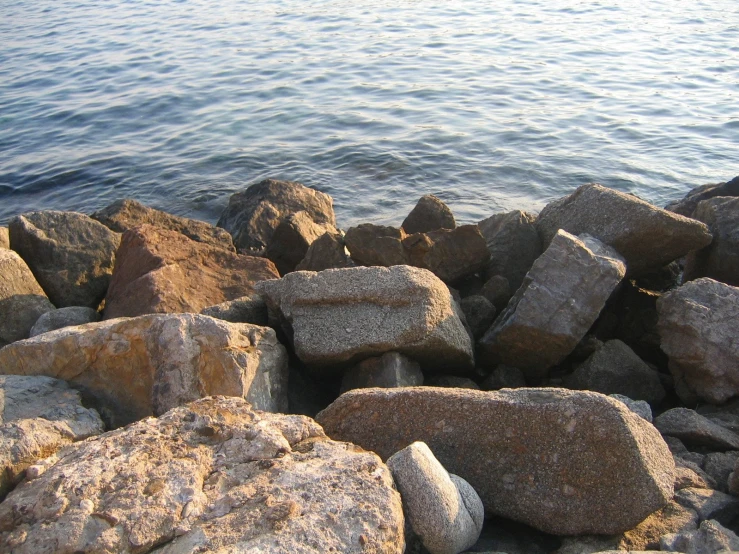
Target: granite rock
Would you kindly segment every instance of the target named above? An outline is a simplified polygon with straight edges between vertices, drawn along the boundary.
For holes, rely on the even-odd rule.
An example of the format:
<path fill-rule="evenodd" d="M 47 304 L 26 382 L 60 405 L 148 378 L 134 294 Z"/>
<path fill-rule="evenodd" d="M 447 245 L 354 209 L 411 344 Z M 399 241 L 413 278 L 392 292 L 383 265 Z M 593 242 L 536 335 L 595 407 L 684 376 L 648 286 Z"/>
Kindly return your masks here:
<path fill-rule="evenodd" d="M 409 386 L 419 386 L 423 384 L 424 378 L 419 364 L 407 357 L 397 352 L 387 352 L 381 356 L 368 358 L 345 371 L 342 379 L 341 388 L 341 393 L 358 388 L 370 388 L 374 387 L 389 388 Z"/>
<path fill-rule="evenodd" d="M 440 229 L 453 229 L 457 226 L 452 212 L 446 204 L 434 195 L 426 195 L 421 197 L 416 205 L 405 219 L 401 226 L 407 234 L 424 233 Z"/>
<path fill-rule="evenodd" d="M 289 215 L 282 220 L 275 229 L 263 256 L 273 261 L 281 276 L 294 270 L 305 257 L 311 244 L 325 233 L 337 233 L 337 229 L 333 225 L 324 223 L 323 224 L 315 223 L 307 211 L 300 211 Z"/>
<path fill-rule="evenodd" d="M 724 527 L 718 522 L 709 520 L 701 523 L 700 528 L 696 530 L 664 535 L 660 541 L 660 550 L 664 552 L 679 552 L 685 554 L 715 554 L 720 553 L 727 554 L 739 550 L 739 537 L 732 531 Z"/>
<path fill-rule="evenodd" d="M 739 435 L 715 423 L 691 409 L 679 407 L 665 411 L 654 419 L 654 424 L 661 434 L 676 437 L 688 445 L 705 446 L 717 450 L 739 450 Z"/>
<path fill-rule="evenodd" d="M 10 249 L 9 231 L 7 227 L 0 227 L 0 248 Z"/>
<path fill-rule="evenodd" d="M 100 315 L 96 310 L 87 307 L 71 306 L 47 312 L 41 315 L 30 330 L 29 337 L 33 337 L 38 335 L 44 333 L 65 327 L 80 325 L 100 321 Z"/>
<path fill-rule="evenodd" d="M 304 257 L 298 264 L 295 269 L 299 271 L 322 271 L 326 269 L 330 269 L 351 267 L 355 265 L 346 252 L 343 235 L 339 232 L 327 232 L 313 241 L 310 245 Z"/>
<path fill-rule="evenodd" d="M 256 325 L 266 326 L 268 323 L 268 310 L 264 300 L 257 292 L 247 296 L 245 296 L 201 309 L 200 314 L 227 321 L 234 323 L 250 323 Z"/>
<path fill-rule="evenodd" d="M 484 334 L 493 322 L 495 318 L 495 308 L 489 300 L 481 295 L 473 295 L 462 299 L 459 304 L 461 309 L 464 314 L 466 322 L 474 338 L 478 339 Z"/>
<path fill-rule="evenodd" d="M 508 280 L 501 275 L 496 275 L 489 278 L 483 285 L 479 293 L 487 298 L 491 302 L 498 312 L 502 311 L 506 306 L 513 295 Z"/>
<path fill-rule="evenodd" d="M 688 192 L 684 198 L 670 203 L 665 208 L 665 209 L 687 217 L 693 217 L 694 212 L 698 205 L 701 201 L 716 197 L 724 197 L 739 196 L 739 176 L 738 176 L 727 182 L 715 184 L 710 184 L 697 187 Z"/>
<path fill-rule="evenodd" d="M 653 416 L 650 404 L 643 400 L 636 400 L 620 394 L 609 394 L 608 396 L 625 404 L 631 411 L 644 419 L 649 423 L 653 423 Z"/>
<path fill-rule="evenodd" d="M 676 502 L 689 509 L 697 513 L 700 521 L 714 519 L 722 523 L 727 524 L 734 520 L 739 513 L 739 500 L 734 496 L 715 490 L 704 488 L 685 488 L 676 492 L 674 498 Z"/>
<path fill-rule="evenodd" d="M 708 453 L 704 459 L 703 468 L 705 472 L 713 479 L 716 484 L 715 489 L 725 493 L 730 493 L 729 484 L 730 476 L 733 471 L 739 457 L 739 451 L 730 451 L 726 452 L 716 452 Z"/>

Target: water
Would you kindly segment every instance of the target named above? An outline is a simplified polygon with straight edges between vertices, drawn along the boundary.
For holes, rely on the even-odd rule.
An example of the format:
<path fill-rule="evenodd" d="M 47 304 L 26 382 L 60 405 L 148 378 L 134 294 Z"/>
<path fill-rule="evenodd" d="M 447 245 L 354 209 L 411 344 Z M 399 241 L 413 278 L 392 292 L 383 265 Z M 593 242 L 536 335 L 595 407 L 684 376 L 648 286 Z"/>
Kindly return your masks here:
<path fill-rule="evenodd" d="M 614 0 L 598 2 L 570 0 L 366 0 L 155 1 L 131 0 L 3 0 L 0 4 L 0 222 L 31 209 L 60 209 L 90 212 L 125 196 L 179 214 L 215 222 L 232 193 L 267 176 L 295 180 L 332 194 L 340 227 L 365 221 L 399 224 L 421 194 L 435 193 L 447 202 L 461 222 L 474 222 L 498 211 L 520 208 L 533 210 L 587 182 L 596 181 L 664 205 L 698 184 L 728 180 L 739 173 L 739 4 L 734 0 L 678 2 L 671 0 Z"/>

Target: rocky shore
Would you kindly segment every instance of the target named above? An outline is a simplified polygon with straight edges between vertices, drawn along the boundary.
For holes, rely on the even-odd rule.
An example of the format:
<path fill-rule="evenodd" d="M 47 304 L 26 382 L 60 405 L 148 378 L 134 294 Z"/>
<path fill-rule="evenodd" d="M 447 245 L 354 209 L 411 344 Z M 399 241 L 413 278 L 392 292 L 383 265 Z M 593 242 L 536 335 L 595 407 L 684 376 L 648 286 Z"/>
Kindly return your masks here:
<path fill-rule="evenodd" d="M 494 214 L 475 225 L 457 225 L 452 210 L 435 196 L 422 197 L 399 227 L 364 224 L 340 231 L 330 196 L 295 183 L 267 179 L 233 195 L 217 226 L 168 214 L 126 198 L 92 214 L 53 211 L 20 213 L 0 235 L 0 553 L 43 553 L 431 553 L 576 554 L 663 551 L 696 554 L 739 551 L 739 179 L 700 187 L 664 209 L 598 184 L 584 185 L 535 214 L 518 211 Z"/>

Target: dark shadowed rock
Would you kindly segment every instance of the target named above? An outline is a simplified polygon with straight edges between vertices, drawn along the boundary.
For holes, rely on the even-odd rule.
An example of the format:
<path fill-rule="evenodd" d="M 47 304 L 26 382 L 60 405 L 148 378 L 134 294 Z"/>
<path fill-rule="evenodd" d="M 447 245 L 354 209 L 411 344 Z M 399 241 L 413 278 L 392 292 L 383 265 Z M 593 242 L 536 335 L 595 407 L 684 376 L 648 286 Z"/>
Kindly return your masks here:
<path fill-rule="evenodd" d="M 628 410 L 623 404 L 596 393 L 570 391 L 562 389 L 522 389 L 494 392 L 426 387 L 395 389 L 360 389 L 346 393 L 318 415 L 317 420 L 332 438 L 351 441 L 386 458 L 414 441 L 424 441 L 448 471 L 466 479 L 480 495 L 488 514 L 496 514 L 526 523 L 546 532 L 557 534 L 613 534 L 631 529 L 650 514 L 664 506 L 672 496 L 674 463 L 669 450 L 655 428 Z"/>
<path fill-rule="evenodd" d="M 54 211 L 24 213 L 11 220 L 9 227 L 12 248 L 20 254 L 26 262 L 53 304 L 58 307 L 75 306 L 86 306 L 96 309 L 105 296 L 112 273 L 115 253 L 120 241 L 120 235 L 82 213 Z"/>
<path fill-rule="evenodd" d="M 625 267 L 617 252 L 591 237 L 576 237 L 560 230 L 547 249 L 536 261 L 518 290 L 505 309 L 480 341 L 480 348 L 491 368 L 500 363 L 520 368 L 528 379 L 536 380 L 544 376 L 549 368 L 563 360 L 577 345 L 595 321 L 609 296 L 624 276 Z"/>
<path fill-rule="evenodd" d="M 421 197 L 416 205 L 403 222 L 401 226 L 407 234 L 424 233 L 440 229 L 455 229 L 456 223 L 453 214 L 447 205 L 434 195 L 426 195 Z"/>
<path fill-rule="evenodd" d="M 402 242 L 407 235 L 402 229 L 365 223 L 348 229 L 344 241 L 350 253 L 351 259 L 359 265 L 368 266 L 379 266 L 388 267 L 396 265 L 408 265 L 408 258 Z"/>
<path fill-rule="evenodd" d="M 661 339 L 661 348 L 669 358 L 669 369 L 675 378 L 677 391 L 680 395 L 679 383 L 685 384 L 688 395 L 693 394 L 713 404 L 720 404 L 739 394 L 739 343 L 736 339 L 739 316 L 739 289 L 707 278 L 703 278 L 690 282 L 662 296 L 656 304 L 659 315 L 658 328 Z"/>
<path fill-rule="evenodd" d="M 396 266 L 391 268 L 363 267 L 329 270 L 317 273 L 309 272 L 293 272 L 278 280 L 265 281 L 255 286 L 273 312 L 280 314 L 288 335 L 292 337 L 296 354 L 304 363 L 322 372 L 346 367 L 363 359 L 395 350 L 418 361 L 424 369 L 449 370 L 457 373 L 470 371 L 473 366 L 472 342 L 463 325 L 456 306 L 447 287 L 429 271 L 407 266 Z"/>
<path fill-rule="evenodd" d="M 195 241 L 223 248 L 231 251 L 235 251 L 231 235 L 225 230 L 202 221 L 177 216 L 148 207 L 133 199 L 121 199 L 92 214 L 90 216 L 112 230 L 121 233 L 139 226 L 146 224 L 178 232 Z"/>
<path fill-rule="evenodd" d="M 96 322 L 100 320 L 100 315 L 95 309 L 84 307 L 67 307 L 47 312 L 40 316 L 30 331 L 29 337 L 33 337 L 37 335 L 65 327 L 81 325 L 88 323 Z"/>
<path fill-rule="evenodd" d="M 147 225 L 125 232 L 116 257 L 115 268 L 107 296 L 104 318 L 132 317 L 149 313 L 197 313 L 207 307 L 252 294 L 254 284 L 261 280 L 279 278 L 278 274 L 272 262 L 266 259 L 236 254 L 227 250 L 191 240 L 179 233 Z"/>
<path fill-rule="evenodd" d="M 501 275 L 497 275 L 491 277 L 485 282 L 480 291 L 480 294 L 484 296 L 492 303 L 497 312 L 503 311 L 515 291 L 512 291 L 507 279 Z"/>
<path fill-rule="evenodd" d="M 684 488 L 675 493 L 675 501 L 687 508 L 697 512 L 700 521 L 713 519 L 725 524 L 730 523 L 739 513 L 739 499 L 731 495 L 715 490 L 703 488 Z"/>
<path fill-rule="evenodd" d="M 306 211 L 313 221 L 320 224 L 336 225 L 332 198 L 326 194 L 304 186 L 300 183 L 267 179 L 249 187 L 245 190 L 231 196 L 228 206 L 216 225 L 225 229 L 232 235 L 234 244 L 239 251 L 247 251 L 261 254 L 270 242 L 272 235 L 280 222 L 291 214 L 300 211 Z"/>
<path fill-rule="evenodd" d="M 397 352 L 389 352 L 377 357 L 369 358 L 346 370 L 342 379 L 341 392 L 359 388 L 369 388 L 373 387 L 388 388 L 411 386 L 419 386 L 423 384 L 424 378 L 419 364 Z"/>
<path fill-rule="evenodd" d="M 725 493 L 729 493 L 729 479 L 739 457 L 739 451 L 729 451 L 725 452 L 713 452 L 706 455 L 703 466 L 704 471 L 715 481 L 715 489 Z"/>
<path fill-rule="evenodd" d="M 480 386 L 471 379 L 464 377 L 449 375 L 432 375 L 427 378 L 425 384 L 428 386 L 450 388 L 458 388 L 480 390 Z"/>
<path fill-rule="evenodd" d="M 487 330 L 494 321 L 496 311 L 494 307 L 486 297 L 479 295 L 465 297 L 460 303 L 460 307 L 465 316 L 468 325 L 475 339 L 480 338 Z"/>
<path fill-rule="evenodd" d="M 355 265 L 346 252 L 343 235 L 338 232 L 327 232 L 312 242 L 304 257 L 296 267 L 295 270 L 316 271 L 322 271 L 326 269 L 330 269 L 351 267 Z"/>
<path fill-rule="evenodd" d="M 734 433 L 714 423 L 707 418 L 690 409 L 681 407 L 667 410 L 655 418 L 654 425 L 662 434 L 676 437 L 686 444 L 691 445 L 701 445 L 717 450 L 739 450 L 739 434 Z"/>
<path fill-rule="evenodd" d="M 268 310 L 263 298 L 259 294 L 253 293 L 253 294 L 211 306 L 207 307 L 200 311 L 200 314 L 235 323 L 248 323 L 265 326 L 268 324 Z"/>
<path fill-rule="evenodd" d="M 496 214 L 478 223 L 478 227 L 484 238 L 491 255 L 485 270 L 485 277 L 489 279 L 497 275 L 505 277 L 508 281 L 512 294 L 516 291 L 534 262 L 543 251 L 541 241 L 535 225 L 536 216 L 519 210 L 506 213 Z"/>
<path fill-rule="evenodd" d="M 156 419 L 150 417 L 123 429 L 71 446 L 43 475 L 16 488 L 0 506 L 0 551 L 21 554 L 102 553 L 138 554 L 228 553 L 288 553 L 311 552 L 402 554 L 404 547 L 404 520 L 401 501 L 388 470 L 376 455 L 327 439 L 318 425 L 306 417 L 258 412 L 240 398 L 210 397 L 173 410 Z"/>
<path fill-rule="evenodd" d="M 527 386 L 523 372 L 517 368 L 500 364 L 496 367 L 489 376 L 484 379 L 481 386 L 482 390 L 497 390 L 505 388 L 518 388 Z"/>
<path fill-rule="evenodd" d="M 659 268 L 691 251 L 704 247 L 711 242 L 711 235 L 705 224 L 658 208 L 634 196 L 616 191 L 597 184 L 589 184 L 580 187 L 571 195 L 552 202 L 540 212 L 537 222 L 537 227 L 544 246 L 548 245 L 559 229 L 578 235 L 586 233 L 613 247 L 625 258 L 628 274 L 634 275 Z"/>
<path fill-rule="evenodd" d="M 315 223 L 307 211 L 300 211 L 285 217 L 275 229 L 263 256 L 273 261 L 281 276 L 293 271 L 306 255 L 311 244 L 318 238 L 326 233 L 336 233 L 337 229 L 333 225 Z"/>
<path fill-rule="evenodd" d="M 9 231 L 7 227 L 0 227 L 0 248 L 10 249 L 9 235 Z"/>
<path fill-rule="evenodd" d="M 730 181 L 723 183 L 703 185 L 693 189 L 682 199 L 668 204 L 665 209 L 687 217 L 694 217 L 694 212 L 698 205 L 701 201 L 716 197 L 720 197 L 739 196 L 739 175 Z"/>
<path fill-rule="evenodd" d="M 709 228 L 713 236 L 713 242 L 701 250 L 690 253 L 687 258 L 683 278 L 683 283 L 701 277 L 710 277 L 716 280 L 735 286 L 739 286 L 739 197 L 730 198 L 724 197 L 719 197 L 700 202 L 692 217 L 705 223 Z"/>

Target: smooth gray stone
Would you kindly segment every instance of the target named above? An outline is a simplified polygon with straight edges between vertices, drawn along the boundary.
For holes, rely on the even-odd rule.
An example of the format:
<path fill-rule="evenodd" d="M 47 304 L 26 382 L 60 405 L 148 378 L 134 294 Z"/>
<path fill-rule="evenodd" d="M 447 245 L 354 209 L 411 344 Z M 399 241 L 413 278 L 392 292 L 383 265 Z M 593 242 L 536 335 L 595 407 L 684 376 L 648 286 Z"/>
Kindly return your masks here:
<path fill-rule="evenodd" d="M 40 316 L 30 331 L 29 337 L 33 337 L 43 333 L 66 327 L 81 325 L 98 321 L 100 320 L 100 315 L 96 310 L 87 307 L 73 306 L 50 311 L 45 313 Z"/>

